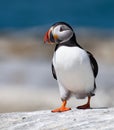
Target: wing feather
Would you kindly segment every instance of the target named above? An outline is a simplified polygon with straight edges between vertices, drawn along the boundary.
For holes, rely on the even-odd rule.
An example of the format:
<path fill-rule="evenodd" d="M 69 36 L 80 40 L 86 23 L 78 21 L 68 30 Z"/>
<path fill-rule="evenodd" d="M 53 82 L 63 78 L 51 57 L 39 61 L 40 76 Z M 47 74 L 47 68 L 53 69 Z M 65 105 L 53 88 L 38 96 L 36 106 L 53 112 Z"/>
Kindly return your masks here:
<path fill-rule="evenodd" d="M 53 63 L 52 64 L 52 72 L 54 79 L 58 80 L 57 79 L 57 78 L 55 70 Z"/>
<path fill-rule="evenodd" d="M 96 60 L 91 53 L 87 51 L 90 61 L 93 72 L 95 79 L 98 73 L 98 64 Z"/>

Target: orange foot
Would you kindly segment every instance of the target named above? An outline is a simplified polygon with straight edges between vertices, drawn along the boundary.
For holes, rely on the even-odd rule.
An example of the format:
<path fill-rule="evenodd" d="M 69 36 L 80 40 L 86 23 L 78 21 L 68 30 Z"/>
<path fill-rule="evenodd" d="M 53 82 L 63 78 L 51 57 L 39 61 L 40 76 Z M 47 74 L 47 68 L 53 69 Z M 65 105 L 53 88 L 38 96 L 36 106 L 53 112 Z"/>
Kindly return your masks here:
<path fill-rule="evenodd" d="M 62 112 L 66 111 L 71 110 L 71 108 L 67 108 L 66 105 L 67 101 L 65 101 L 67 100 L 63 101 L 62 106 L 59 108 L 53 110 L 50 112 Z"/>
<path fill-rule="evenodd" d="M 56 109 L 55 109 L 50 112 L 64 112 L 70 110 L 71 110 L 71 108 L 63 107 L 65 108 L 61 107 Z"/>
<path fill-rule="evenodd" d="M 90 104 L 86 104 L 84 105 L 76 107 L 79 109 L 90 109 Z"/>
<path fill-rule="evenodd" d="M 89 96 L 88 95 L 88 100 L 87 104 L 80 106 L 76 107 L 79 109 L 90 109 L 90 101 L 91 97 Z"/>

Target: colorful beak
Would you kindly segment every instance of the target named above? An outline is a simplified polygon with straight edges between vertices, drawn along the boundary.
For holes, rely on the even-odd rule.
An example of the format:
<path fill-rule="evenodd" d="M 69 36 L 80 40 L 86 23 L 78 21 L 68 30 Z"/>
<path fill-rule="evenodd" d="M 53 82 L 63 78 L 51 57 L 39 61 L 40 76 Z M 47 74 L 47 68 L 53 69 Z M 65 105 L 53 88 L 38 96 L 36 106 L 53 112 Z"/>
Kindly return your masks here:
<path fill-rule="evenodd" d="M 50 44 L 54 44 L 55 42 L 55 41 L 54 37 L 52 33 L 52 29 L 53 28 L 49 29 L 46 33 L 44 37 L 44 43 L 46 43 L 46 42 Z"/>
<path fill-rule="evenodd" d="M 49 32 L 48 30 L 44 36 L 44 43 L 49 42 L 47 43 L 51 42 L 49 40 Z"/>

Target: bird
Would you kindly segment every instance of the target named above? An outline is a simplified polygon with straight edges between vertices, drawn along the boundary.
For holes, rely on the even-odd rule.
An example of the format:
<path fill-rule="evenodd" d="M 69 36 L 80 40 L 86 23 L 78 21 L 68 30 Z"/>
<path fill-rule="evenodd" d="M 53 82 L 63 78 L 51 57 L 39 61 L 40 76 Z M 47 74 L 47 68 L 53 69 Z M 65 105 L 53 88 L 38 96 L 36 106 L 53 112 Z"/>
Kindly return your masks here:
<path fill-rule="evenodd" d="M 87 97 L 88 99 L 86 104 L 76 107 L 79 109 L 88 109 L 92 108 L 90 106 L 91 97 L 95 95 L 96 85 L 96 78 L 98 74 L 98 64 L 96 60 L 92 54 L 88 51 L 84 49 L 78 44 L 77 39 L 75 33 L 73 29 L 68 23 L 64 22 L 55 22 L 57 23 L 53 24 L 45 34 L 44 37 L 44 43 L 53 44 L 55 44 L 55 48 L 52 60 L 52 73 L 55 80 L 56 78 L 59 87 L 60 95 L 62 103 L 61 107 L 52 110 L 52 112 L 64 112 L 72 109 L 69 107 L 67 107 L 67 102 L 70 97 L 74 96 L 78 99 L 83 99 Z"/>

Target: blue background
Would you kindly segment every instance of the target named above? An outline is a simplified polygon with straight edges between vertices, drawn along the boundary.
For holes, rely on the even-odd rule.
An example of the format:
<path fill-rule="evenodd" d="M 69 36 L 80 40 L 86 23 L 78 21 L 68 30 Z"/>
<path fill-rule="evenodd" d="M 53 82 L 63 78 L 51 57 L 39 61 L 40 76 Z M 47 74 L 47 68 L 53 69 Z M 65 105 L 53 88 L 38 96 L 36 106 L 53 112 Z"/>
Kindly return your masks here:
<path fill-rule="evenodd" d="M 5 0 L 0 2 L 0 29 L 11 28 L 19 29 L 20 28 L 28 28 L 36 26 L 41 26 L 48 25 L 52 24 L 57 21 L 65 21 L 71 24 L 72 25 L 82 27 L 87 27 L 109 29 L 114 29 L 114 0 L 67 0 L 69 1 L 63 0 L 56 0 L 58 1 L 50 0 L 45 1 L 43 0 Z"/>

